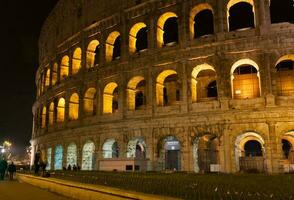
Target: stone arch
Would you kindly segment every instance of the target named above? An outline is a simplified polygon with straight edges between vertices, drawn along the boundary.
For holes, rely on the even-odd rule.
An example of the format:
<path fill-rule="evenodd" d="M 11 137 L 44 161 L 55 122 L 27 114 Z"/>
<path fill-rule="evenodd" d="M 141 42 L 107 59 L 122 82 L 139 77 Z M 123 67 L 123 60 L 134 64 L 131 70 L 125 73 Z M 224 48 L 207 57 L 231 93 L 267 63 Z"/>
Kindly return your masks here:
<path fill-rule="evenodd" d="M 50 126 L 52 126 L 54 123 L 54 105 L 55 107 L 54 102 L 51 102 L 49 105 L 48 120 Z"/>
<path fill-rule="evenodd" d="M 60 98 L 58 101 L 57 107 L 56 111 L 57 109 L 57 122 L 60 123 L 64 122 L 65 116 L 65 100 L 64 98 Z"/>
<path fill-rule="evenodd" d="M 130 140 L 129 141 L 127 145 L 127 158 L 134 158 L 141 159 L 145 159 L 147 154 L 147 146 L 143 137 L 136 137 Z"/>
<path fill-rule="evenodd" d="M 95 143 L 89 140 L 84 144 L 82 152 L 82 170 L 92 170 L 94 169 L 95 159 Z"/>
<path fill-rule="evenodd" d="M 193 148 L 194 168 L 194 172 L 198 173 L 201 172 L 211 172 L 211 165 L 219 165 L 220 161 L 219 154 L 219 145 L 220 141 L 219 140 L 215 135 L 211 134 L 206 134 L 199 137 L 196 137 L 193 142 Z"/>
<path fill-rule="evenodd" d="M 103 94 L 103 113 L 112 113 L 118 110 L 118 93 L 117 89 L 118 87 L 117 83 L 113 82 L 109 83 L 105 86 Z"/>
<path fill-rule="evenodd" d="M 46 121 L 47 111 L 46 106 L 43 106 L 42 111 L 42 120 L 41 127 L 44 128 L 46 127 Z"/>
<path fill-rule="evenodd" d="M 87 49 L 86 58 L 86 68 L 92 68 L 97 64 L 99 64 L 99 55 L 100 57 L 99 50 L 100 44 L 98 40 L 92 40 L 88 45 Z"/>
<path fill-rule="evenodd" d="M 77 93 L 73 93 L 70 97 L 69 106 L 69 120 L 77 120 L 79 117 L 79 95 Z"/>
<path fill-rule="evenodd" d="M 91 87 L 93 88 L 88 88 L 86 92 L 85 91 L 84 100 L 84 111 L 85 115 L 92 116 L 96 114 L 96 97 L 97 93 L 95 88 Z"/>
<path fill-rule="evenodd" d="M 287 22 L 294 23 L 294 17 L 293 15 L 294 11 L 293 0 L 282 0 L 284 1 L 278 0 L 270 0 L 270 7 L 271 23 L 278 23 Z"/>
<path fill-rule="evenodd" d="M 121 54 L 120 40 L 120 33 L 116 31 L 115 31 L 111 33 L 110 33 L 108 37 L 107 37 L 105 49 L 106 51 L 106 61 L 109 62 L 119 58 Z"/>
<path fill-rule="evenodd" d="M 137 23 L 131 28 L 131 29 L 129 33 L 129 51 L 130 53 L 134 53 L 142 50 L 147 49 L 148 44 L 147 43 L 147 27 L 145 23 L 141 22 Z M 143 35 L 140 35 L 141 34 Z"/>
<path fill-rule="evenodd" d="M 63 166 L 63 149 L 62 145 L 58 145 L 55 147 L 54 162 L 54 170 L 62 170 Z"/>
<path fill-rule="evenodd" d="M 264 167 L 265 148 L 264 149 L 265 142 L 263 138 L 258 133 L 252 132 L 246 132 L 236 137 L 235 144 L 234 143 L 235 149 L 235 157 L 236 169 L 237 171 L 241 170 L 242 167 L 240 165 L 240 158 L 243 157 L 248 157 L 248 155 L 246 155 L 245 148 L 244 148 L 247 142 L 252 141 L 256 141 L 261 145 L 262 151 L 262 158 L 261 163 L 257 164 L 257 168 L 258 168 L 258 165 L 263 165 L 259 167 Z M 251 156 L 254 157 L 256 156 Z M 258 157 L 260 157 L 259 155 Z"/>
<path fill-rule="evenodd" d="M 146 83 L 144 77 L 140 76 L 135 76 L 128 82 L 127 89 L 127 95 L 128 109 L 131 110 L 135 110 L 141 107 L 142 106 L 146 105 L 145 91 Z"/>
<path fill-rule="evenodd" d="M 60 68 L 60 80 L 62 80 L 66 78 L 67 76 L 68 78 L 69 72 L 69 58 L 67 55 L 63 57 L 61 61 Z"/>
<path fill-rule="evenodd" d="M 48 88 L 50 85 L 50 78 L 51 70 L 49 68 L 46 70 L 45 83 L 45 88 Z"/>
<path fill-rule="evenodd" d="M 174 70 L 169 69 L 163 71 L 157 76 L 156 83 L 156 94 L 157 106 L 164 106 L 171 105 L 178 101 L 179 101 L 180 91 L 178 80 L 178 73 Z M 170 80 L 168 80 L 166 79 L 170 78 Z"/>
<path fill-rule="evenodd" d="M 70 143 L 67 148 L 67 162 L 66 167 L 68 167 L 70 165 L 72 168 L 75 164 L 77 167 L 77 145 L 74 143 Z"/>
<path fill-rule="evenodd" d="M 232 31 L 245 28 L 254 28 L 256 25 L 254 0 L 230 0 L 227 5 L 227 17 L 228 31 Z M 247 20 L 242 22 L 242 17 L 246 19 Z M 234 22 L 237 21 L 239 22 Z"/>
<path fill-rule="evenodd" d="M 178 17 L 175 13 L 171 12 L 167 12 L 163 14 L 159 17 L 157 24 L 157 45 L 158 47 L 162 47 L 168 43 L 166 42 L 165 41 L 165 35 L 168 34 L 167 30 L 165 30 L 165 25 L 168 19 L 177 19 Z M 178 36 L 178 30 L 176 30 L 174 34 Z M 175 39 L 177 40 L 172 42 L 177 42 L 178 38 Z"/>
<path fill-rule="evenodd" d="M 82 55 L 82 51 L 80 47 L 77 47 L 74 52 L 73 54 L 72 65 L 72 74 L 77 74 L 79 71 L 81 67 Z"/>
<path fill-rule="evenodd" d="M 56 83 L 58 79 L 58 64 L 56 63 L 53 64 L 52 73 L 51 84 L 53 87 Z"/>
<path fill-rule="evenodd" d="M 260 78 L 259 67 L 256 62 L 250 59 L 241 59 L 234 63 L 231 69 L 230 75 L 231 79 L 232 98 L 236 99 L 240 99 L 255 98 L 260 96 L 261 94 L 261 85 Z"/>
<path fill-rule="evenodd" d="M 203 100 L 209 98 L 210 98 L 209 90 L 208 86 L 212 81 L 216 81 L 216 73 L 214 67 L 206 63 L 198 65 L 193 69 L 191 76 L 191 94 L 192 102 L 196 102 L 202 99 Z M 213 98 L 217 97 L 217 85 L 215 89 L 216 90 L 216 94 Z"/>
<path fill-rule="evenodd" d="M 213 34 L 214 30 L 214 21 L 213 16 L 214 14 L 213 9 L 210 4 L 206 3 L 202 3 L 197 5 L 190 11 L 189 23 L 190 31 L 190 38 L 192 39 L 203 36 L 204 35 Z M 197 31 L 196 27 L 203 27 L 204 24 L 202 20 L 203 20 L 210 23 L 206 24 L 207 29 L 203 29 L 203 31 L 199 32 Z M 204 14 L 206 15 L 202 17 L 201 18 L 198 14 L 200 14 L 204 12 L 208 12 Z M 196 20 L 197 15 L 199 17 L 200 17 L 200 21 Z M 199 26 L 197 26 L 197 21 L 199 24 Z"/>
<path fill-rule="evenodd" d="M 277 62 L 276 65 L 277 81 L 276 79 L 277 91 L 278 95 L 283 96 L 294 96 L 294 54 L 290 54 L 282 56 Z"/>
<path fill-rule="evenodd" d="M 162 147 L 159 153 L 160 158 L 163 160 L 163 169 L 171 170 L 175 170 L 180 171 L 181 169 L 181 148 L 182 148 L 179 140 L 175 136 L 171 135 L 164 137 L 159 143 L 158 145 L 162 146 Z"/>
<path fill-rule="evenodd" d="M 110 158 L 118 158 L 119 156 L 119 149 L 117 141 L 114 139 L 107 139 L 103 144 L 102 150 L 103 152 L 103 158 L 107 159 Z"/>
<path fill-rule="evenodd" d="M 282 135 L 281 139 L 283 155 L 284 160 L 286 160 L 285 164 L 289 166 L 289 164 L 294 164 L 294 131 L 290 131 Z"/>

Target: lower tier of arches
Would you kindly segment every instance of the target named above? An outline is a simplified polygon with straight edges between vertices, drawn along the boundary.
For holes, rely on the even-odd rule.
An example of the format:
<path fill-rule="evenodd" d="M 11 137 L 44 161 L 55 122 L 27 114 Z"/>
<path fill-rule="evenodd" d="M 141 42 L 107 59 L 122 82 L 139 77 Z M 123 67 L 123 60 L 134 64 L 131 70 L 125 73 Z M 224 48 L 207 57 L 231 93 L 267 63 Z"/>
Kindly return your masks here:
<path fill-rule="evenodd" d="M 294 121 L 289 120 L 273 121 L 270 119 L 265 120 L 257 119 L 247 121 L 226 123 L 225 120 L 216 122 L 209 121 L 194 124 L 192 119 L 188 120 L 185 118 L 171 118 L 169 121 L 165 120 L 156 123 L 144 124 L 139 129 L 137 121 L 124 127 L 114 126 L 109 128 L 96 126 L 79 129 L 71 130 L 71 132 L 60 132 L 47 135 L 32 140 L 33 154 L 31 164 L 36 164 L 42 162 L 46 162 L 48 170 L 60 170 L 70 168 L 79 168 L 82 170 L 98 170 L 121 171 L 135 170 L 142 171 L 162 171 L 166 170 L 179 171 L 190 171 L 198 173 L 223 172 L 226 173 L 260 171 L 258 172 L 278 173 L 294 171 Z"/>

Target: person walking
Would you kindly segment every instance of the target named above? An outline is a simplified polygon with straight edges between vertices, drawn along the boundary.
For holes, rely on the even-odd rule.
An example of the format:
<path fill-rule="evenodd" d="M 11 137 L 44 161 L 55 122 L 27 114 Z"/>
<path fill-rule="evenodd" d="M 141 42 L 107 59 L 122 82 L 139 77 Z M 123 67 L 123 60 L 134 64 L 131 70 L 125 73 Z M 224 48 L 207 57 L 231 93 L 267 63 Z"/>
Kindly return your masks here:
<path fill-rule="evenodd" d="M 3 157 L 1 161 L 0 159 L 0 180 L 4 180 L 5 173 L 7 168 L 7 162 Z"/>
<path fill-rule="evenodd" d="M 8 167 L 9 176 L 9 180 L 13 180 L 14 173 L 16 172 L 16 167 L 12 161 L 11 163 Z"/>

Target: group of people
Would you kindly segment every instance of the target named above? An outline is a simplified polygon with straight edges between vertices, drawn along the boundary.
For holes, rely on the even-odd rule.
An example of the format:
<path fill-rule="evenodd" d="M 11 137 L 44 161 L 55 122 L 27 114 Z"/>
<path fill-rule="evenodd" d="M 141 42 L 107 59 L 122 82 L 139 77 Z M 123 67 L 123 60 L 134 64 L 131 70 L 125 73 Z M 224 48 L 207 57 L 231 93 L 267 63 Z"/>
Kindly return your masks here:
<path fill-rule="evenodd" d="M 80 169 L 81 168 L 77 165 L 76 167 L 75 163 L 72 167 L 70 164 L 66 167 L 68 168 L 64 167 L 63 168 L 64 172 L 66 170 L 71 171 L 71 170 L 75 171 L 79 171 Z"/>
<path fill-rule="evenodd" d="M 16 172 L 16 167 L 12 161 L 9 165 L 8 163 L 5 159 L 1 158 L 3 159 L 0 159 L 0 181 L 3 180 L 4 180 L 6 172 L 10 173 L 9 174 L 9 180 L 13 180 L 14 173 Z"/>

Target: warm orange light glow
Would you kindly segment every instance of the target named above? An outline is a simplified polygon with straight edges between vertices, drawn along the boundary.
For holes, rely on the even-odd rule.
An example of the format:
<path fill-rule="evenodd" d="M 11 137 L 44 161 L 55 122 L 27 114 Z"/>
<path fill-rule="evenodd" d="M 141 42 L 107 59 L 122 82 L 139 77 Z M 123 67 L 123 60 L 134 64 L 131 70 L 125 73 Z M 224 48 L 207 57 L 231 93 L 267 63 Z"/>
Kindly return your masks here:
<path fill-rule="evenodd" d="M 58 64 L 56 63 L 54 63 L 52 70 L 52 76 L 51 83 L 53 87 L 56 83 L 58 78 L 57 72 L 58 74 Z"/>
<path fill-rule="evenodd" d="M 95 51 L 98 45 L 99 45 L 99 41 L 97 40 L 92 40 L 89 44 L 87 50 L 86 66 L 88 68 L 93 68 L 95 63 L 95 57 L 96 53 Z"/>
<path fill-rule="evenodd" d="M 71 95 L 69 105 L 69 119 L 72 120 L 77 120 L 79 116 L 79 97 L 77 93 L 75 93 Z"/>
<path fill-rule="evenodd" d="M 46 73 L 45 82 L 45 87 L 49 87 L 50 83 L 50 69 L 47 69 Z"/>
<path fill-rule="evenodd" d="M 58 102 L 57 109 L 57 122 L 60 123 L 64 122 L 65 116 L 65 100 L 64 98 L 60 98 Z"/>
<path fill-rule="evenodd" d="M 96 93 L 96 89 L 94 88 L 89 88 L 86 92 L 84 98 L 84 111 L 86 115 L 93 115 L 95 112 L 95 107 Z"/>
<path fill-rule="evenodd" d="M 50 106 L 49 107 L 49 125 L 52 126 L 54 122 L 54 102 L 51 102 Z"/>
<path fill-rule="evenodd" d="M 131 28 L 129 35 L 129 51 L 130 53 L 134 53 L 136 52 L 136 48 L 137 34 L 141 29 L 146 27 L 146 24 L 141 22 L 136 24 Z"/>
<path fill-rule="evenodd" d="M 82 52 L 81 48 L 76 48 L 76 50 L 74 52 L 72 62 L 72 74 L 77 74 L 79 71 L 81 67 Z"/>
<path fill-rule="evenodd" d="M 190 39 L 193 39 L 195 34 L 194 25 L 194 19 L 197 14 L 202 11 L 207 9 L 212 11 L 213 13 L 213 10 L 210 4 L 206 3 L 202 3 L 197 5 L 191 10 L 189 19 L 190 35 Z"/>
<path fill-rule="evenodd" d="M 166 20 L 167 20 L 172 17 L 179 17 L 174 13 L 172 12 L 168 12 L 163 14 L 159 17 L 157 24 L 157 45 L 158 47 L 162 47 L 164 43 L 164 27 Z"/>
<path fill-rule="evenodd" d="M 176 71 L 172 70 L 166 70 L 162 72 L 158 75 L 156 82 L 156 95 L 157 105 L 159 106 L 163 106 L 164 104 L 164 82 L 167 77 L 172 75 L 176 75 L 177 73 Z"/>
<path fill-rule="evenodd" d="M 68 56 L 64 56 L 62 59 L 60 67 L 60 80 L 62 80 L 66 78 L 68 76 L 69 72 L 69 58 Z"/>
<path fill-rule="evenodd" d="M 42 110 L 42 120 L 41 127 L 44 128 L 46 127 L 46 116 L 47 110 L 46 112 L 46 107 L 44 106 Z"/>
<path fill-rule="evenodd" d="M 136 100 L 136 92 L 137 86 L 140 82 L 144 80 L 144 77 L 140 76 L 135 76 L 137 77 L 134 77 L 129 81 L 127 91 L 127 97 L 128 109 L 131 110 L 135 110 Z"/>
<path fill-rule="evenodd" d="M 117 83 L 113 82 L 110 83 L 105 86 L 105 87 L 103 95 L 103 113 L 113 113 L 113 99 L 114 95 L 113 97 L 114 90 L 118 87 Z"/>
<path fill-rule="evenodd" d="M 105 45 L 106 55 L 106 61 L 108 62 L 112 61 L 113 54 L 114 44 L 118 36 L 119 38 L 120 34 L 120 33 L 116 31 L 115 31 L 111 33 L 110 33 L 106 41 L 106 47 Z"/>
<path fill-rule="evenodd" d="M 192 76 L 191 81 L 191 94 L 192 102 L 197 102 L 197 100 L 198 96 L 201 96 L 199 95 L 197 95 L 197 91 L 199 91 L 199 88 L 197 88 L 197 83 L 198 83 L 197 79 L 198 75 L 201 71 L 209 70 L 213 70 L 211 71 L 215 72 L 215 70 L 212 66 L 205 63 L 200 65 L 199 65 L 194 68 L 191 75 Z"/>

